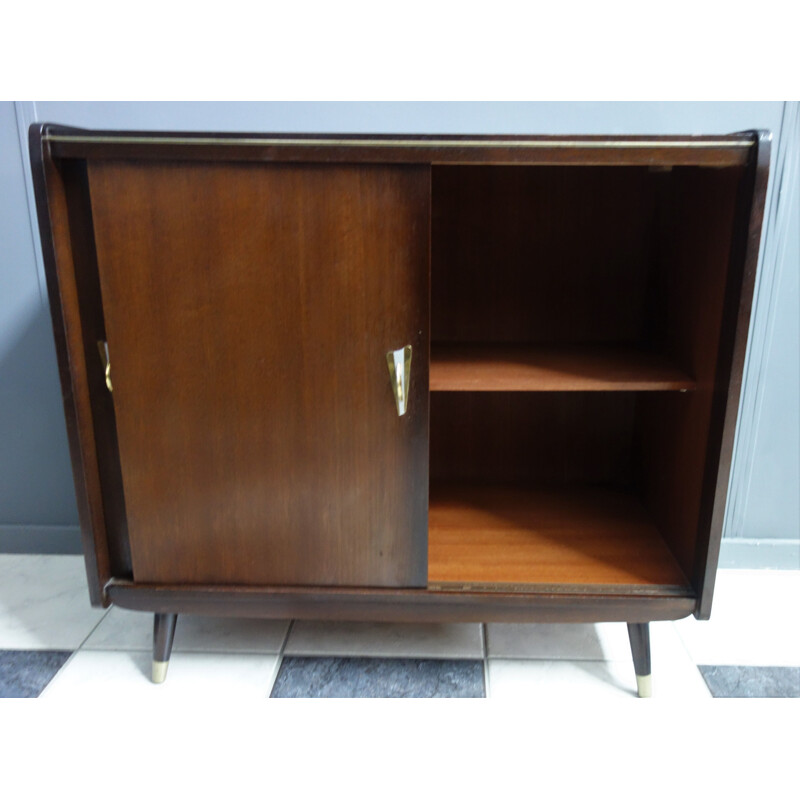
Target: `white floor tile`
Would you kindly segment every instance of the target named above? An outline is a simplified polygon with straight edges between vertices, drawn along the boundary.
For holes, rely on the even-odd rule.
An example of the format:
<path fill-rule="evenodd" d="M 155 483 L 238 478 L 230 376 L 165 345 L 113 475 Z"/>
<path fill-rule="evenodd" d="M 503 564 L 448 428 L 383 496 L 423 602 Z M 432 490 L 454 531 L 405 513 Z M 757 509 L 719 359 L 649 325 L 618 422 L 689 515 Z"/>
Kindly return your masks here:
<path fill-rule="evenodd" d="M 107 610 L 93 608 L 90 603 L 83 556 L 8 555 L 0 555 L 0 649 L 73 649 L 79 646 L 103 617 Z"/>
<path fill-rule="evenodd" d="M 489 659 L 489 694 L 492 699 L 507 700 L 537 700 L 545 702 L 578 700 L 597 701 L 636 699 L 636 675 L 631 662 L 612 661 L 564 660 L 559 661 L 503 659 Z M 653 668 L 653 699 L 686 702 L 709 699 L 710 695 L 697 669 L 687 660 L 679 665 L 672 663 L 668 669 L 663 663 L 660 669 Z"/>
<path fill-rule="evenodd" d="M 295 621 L 287 642 L 285 653 L 289 655 L 315 655 L 456 658 L 483 658 L 483 648 L 480 624 L 422 624 Z"/>
<path fill-rule="evenodd" d="M 587 660 L 623 660 L 631 656 L 626 623 L 571 624 L 517 624 L 489 623 L 487 627 L 487 650 L 489 657 L 512 658 Z"/>
<path fill-rule="evenodd" d="M 278 657 L 273 655 L 176 653 L 172 656 L 166 681 L 161 684 L 153 684 L 150 679 L 151 658 L 148 653 L 138 651 L 124 652 L 81 650 L 74 654 L 45 689 L 41 698 L 71 700 L 113 700 L 177 698 L 192 698 L 198 702 L 213 702 L 223 700 L 251 700 L 268 697 L 276 675 Z"/>
<path fill-rule="evenodd" d="M 674 623 L 678 632 L 695 663 L 762 666 L 800 666 L 800 571 L 742 570 L 720 570 L 717 577 L 710 621 L 698 621 L 691 617 Z"/>
<path fill-rule="evenodd" d="M 650 624 L 651 652 L 651 662 L 654 698 L 666 698 L 678 701 L 699 698 L 710 698 L 711 694 L 696 665 L 689 655 L 672 622 L 655 622 Z M 628 663 L 633 673 L 632 657 Z"/>
<path fill-rule="evenodd" d="M 632 666 L 619 662 L 590 661 L 586 660 L 566 661 L 500 659 L 489 659 L 488 666 L 489 695 L 494 700 L 532 700 L 549 701 L 554 700 L 595 699 L 600 700 L 633 698 L 637 691 Z"/>
<path fill-rule="evenodd" d="M 290 621 L 187 615 L 178 615 L 173 652 L 272 653 L 278 653 L 283 643 Z M 118 608 L 112 608 L 85 643 L 83 649 L 92 650 L 151 650 L 153 645 L 153 614 Z"/>
<path fill-rule="evenodd" d="M 596 626 L 575 626 L 578 630 L 558 631 L 571 626 L 553 625 L 556 629 L 549 638 L 545 632 L 542 638 L 543 646 L 527 645 L 527 652 L 544 653 L 547 646 L 552 657 L 507 658 L 492 657 L 492 639 L 489 635 L 488 694 L 493 698 L 510 699 L 515 697 L 546 700 L 557 698 L 568 699 L 574 695 L 610 699 L 636 696 L 636 679 L 625 625 L 617 623 L 596 625 L 597 632 L 579 630 Z M 671 622 L 655 622 L 650 625 L 653 698 L 669 698 L 677 701 L 710 698 L 710 692 Z M 600 651 L 611 654 L 610 658 L 591 659 L 588 654 Z M 624 639 L 620 639 L 617 628 L 621 628 Z M 516 644 L 517 651 L 525 649 Z"/>

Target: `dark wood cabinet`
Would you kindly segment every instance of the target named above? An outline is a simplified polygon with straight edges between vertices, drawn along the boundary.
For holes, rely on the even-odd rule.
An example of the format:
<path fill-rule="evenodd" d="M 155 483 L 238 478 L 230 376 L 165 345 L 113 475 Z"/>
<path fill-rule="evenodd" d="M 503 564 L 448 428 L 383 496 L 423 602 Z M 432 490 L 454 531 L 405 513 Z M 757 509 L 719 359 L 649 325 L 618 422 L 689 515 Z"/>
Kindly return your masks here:
<path fill-rule="evenodd" d="M 92 602 L 156 613 L 156 678 L 163 679 L 177 613 L 388 620 L 627 621 L 643 694 L 648 692 L 649 621 L 710 614 L 768 171 L 769 136 L 758 131 L 719 137 L 483 137 L 291 136 L 96 132 L 44 125 L 31 128 L 31 155 Z"/>

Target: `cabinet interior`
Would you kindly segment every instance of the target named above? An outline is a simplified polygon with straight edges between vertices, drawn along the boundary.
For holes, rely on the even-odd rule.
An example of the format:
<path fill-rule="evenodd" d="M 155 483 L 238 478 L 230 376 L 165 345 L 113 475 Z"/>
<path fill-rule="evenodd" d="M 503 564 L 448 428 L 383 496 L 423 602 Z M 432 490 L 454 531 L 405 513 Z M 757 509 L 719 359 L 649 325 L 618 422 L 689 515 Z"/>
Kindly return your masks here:
<path fill-rule="evenodd" d="M 429 586 L 502 588 L 513 584 L 578 585 L 644 592 L 690 592 L 695 579 L 695 552 L 708 492 L 705 476 L 717 366 L 737 194 L 744 173 L 741 167 L 453 166 L 432 168 Z"/>

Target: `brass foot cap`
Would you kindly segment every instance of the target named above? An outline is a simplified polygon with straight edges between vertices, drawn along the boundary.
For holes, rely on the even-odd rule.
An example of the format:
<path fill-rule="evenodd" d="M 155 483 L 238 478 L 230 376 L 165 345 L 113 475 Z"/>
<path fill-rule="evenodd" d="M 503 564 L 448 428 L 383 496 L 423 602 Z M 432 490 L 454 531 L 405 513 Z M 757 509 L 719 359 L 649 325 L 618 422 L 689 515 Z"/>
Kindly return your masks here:
<path fill-rule="evenodd" d="M 157 684 L 165 682 L 169 661 L 154 661 L 152 663 L 152 681 Z"/>
<path fill-rule="evenodd" d="M 652 696 L 652 675 L 636 675 L 638 695 L 641 698 L 648 698 Z"/>

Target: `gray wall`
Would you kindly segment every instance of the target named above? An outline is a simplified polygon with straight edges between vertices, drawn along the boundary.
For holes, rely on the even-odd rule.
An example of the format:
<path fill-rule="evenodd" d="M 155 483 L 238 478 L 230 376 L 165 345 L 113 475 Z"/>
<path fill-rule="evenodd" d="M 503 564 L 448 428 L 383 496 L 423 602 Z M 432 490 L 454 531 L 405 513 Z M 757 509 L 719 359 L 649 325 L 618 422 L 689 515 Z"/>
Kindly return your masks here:
<path fill-rule="evenodd" d="M 23 167 L 28 158 L 21 150 L 14 104 L 4 101 L 0 106 L 0 546 L 11 549 L 39 548 L 45 546 L 75 548 L 77 541 L 77 518 L 51 324 L 31 226 L 27 179 Z"/>
<path fill-rule="evenodd" d="M 773 172 L 761 266 L 746 375 L 726 529 L 729 540 L 748 546 L 754 540 L 789 543 L 795 548 L 799 533 L 798 464 L 800 457 L 800 390 L 798 378 L 798 292 L 797 133 L 782 137 L 780 132 L 796 128 L 797 103 L 130 103 L 0 102 L 0 242 L 0 550 L 78 551 L 77 521 L 40 254 L 31 227 L 33 208 L 26 145 L 26 125 L 36 120 L 97 128 L 288 132 L 541 133 L 719 134 L 752 128 L 773 130 Z M 764 561 L 764 548 L 736 550 L 739 561 Z M 796 551 L 783 549 L 793 560 Z"/>
<path fill-rule="evenodd" d="M 800 533 L 800 102 L 785 103 L 781 137 L 774 150 L 775 172 L 766 235 L 763 241 L 763 263 L 755 301 L 755 310 L 745 376 L 746 388 L 740 410 L 736 456 L 727 516 L 728 556 L 731 563 L 745 565 L 778 560 L 800 568 L 800 551 L 796 543 Z"/>

